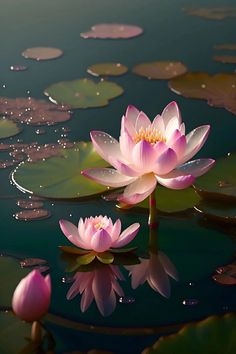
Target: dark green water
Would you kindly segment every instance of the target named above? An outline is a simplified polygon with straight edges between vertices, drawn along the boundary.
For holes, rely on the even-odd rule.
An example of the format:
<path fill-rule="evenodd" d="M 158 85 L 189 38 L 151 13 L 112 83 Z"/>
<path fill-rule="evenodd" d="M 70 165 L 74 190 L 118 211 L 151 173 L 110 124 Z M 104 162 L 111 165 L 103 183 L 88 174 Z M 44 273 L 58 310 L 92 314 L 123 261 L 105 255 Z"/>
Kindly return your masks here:
<path fill-rule="evenodd" d="M 234 65 L 226 65 L 212 61 L 214 53 L 213 46 L 218 43 L 233 43 L 235 39 L 235 18 L 217 21 L 188 16 L 182 11 L 182 7 L 206 5 L 205 1 L 196 2 L 168 0 L 127 1 L 121 0 L 55 0 L 38 2 L 31 0 L 0 0 L 0 37 L 1 49 L 0 72 L 0 95 L 10 97 L 26 97 L 28 89 L 32 97 L 43 98 L 43 90 L 51 83 L 90 76 L 86 73 L 87 66 L 100 62 L 116 61 L 126 65 L 130 68 L 140 62 L 159 60 L 182 60 L 191 71 L 232 72 Z M 108 317 L 102 317 L 94 304 L 83 315 L 80 310 L 79 297 L 69 302 L 65 296 L 71 284 L 63 284 L 61 280 L 64 275 L 65 264 L 60 260 L 60 253 L 57 246 L 66 242 L 58 226 L 58 220 L 62 218 L 77 222 L 78 218 L 102 213 L 110 215 L 114 220 L 120 216 L 124 228 L 138 220 L 141 224 L 141 231 L 135 243 L 144 251 L 147 245 L 147 216 L 139 214 L 122 214 L 116 210 L 114 203 L 107 203 L 100 199 L 94 201 L 73 203 L 54 201 L 45 202 L 45 207 L 52 211 L 52 217 L 44 221 L 22 222 L 15 220 L 12 215 L 19 210 L 16 204 L 17 196 L 23 196 L 9 181 L 10 169 L 0 170 L 0 205 L 1 210 L 0 221 L 1 234 L 0 250 L 11 254 L 47 259 L 50 265 L 53 284 L 53 293 L 50 312 L 81 323 L 103 326 L 120 327 L 148 327 L 175 324 L 199 319 L 211 314 L 236 311 L 235 288 L 222 287 L 210 280 L 215 268 L 232 261 L 236 247 L 232 239 L 220 230 L 199 223 L 198 218 L 184 219 L 161 219 L 159 233 L 159 247 L 174 262 L 179 274 L 179 282 L 171 281 L 171 299 L 166 299 L 149 288 L 146 284 L 133 291 L 128 281 L 121 283 L 126 295 L 134 297 L 135 303 L 127 305 L 118 304 L 114 313 Z M 225 110 L 209 107 L 205 101 L 186 99 L 176 95 L 169 90 L 166 81 L 152 81 L 133 75 L 130 71 L 125 76 L 112 79 L 124 88 L 124 95 L 112 101 L 107 107 L 98 109 L 76 110 L 69 122 L 57 126 L 71 128 L 69 140 L 89 140 L 89 132 L 93 129 L 103 130 L 116 137 L 119 133 L 120 119 L 128 104 L 133 104 L 153 118 L 169 101 L 177 100 L 188 131 L 199 125 L 210 123 L 212 128 L 210 136 L 199 156 L 216 158 L 236 150 L 235 139 L 236 117 Z M 58 353 L 71 350 L 88 350 L 92 348 L 110 349 L 117 353 L 137 354 L 155 340 L 157 336 L 125 336 L 90 333 L 64 328 L 48 322 L 58 341 Z M 87 31 L 94 23 L 115 22 L 139 25 L 144 28 L 144 35 L 128 40 L 85 40 L 80 37 L 80 32 Z M 49 46 L 61 48 L 65 55 L 57 60 L 38 62 L 24 59 L 20 54 L 24 49 L 36 46 Z M 21 139 L 25 142 L 38 141 L 42 143 L 56 142 L 61 133 L 54 133 L 55 127 L 46 127 L 46 135 L 36 136 L 34 127 L 25 126 L 23 132 L 13 140 Z M 8 68 L 13 64 L 29 65 L 29 70 L 21 73 L 11 72 Z M 226 1 L 207 1 L 207 6 L 234 5 L 234 0 Z M 200 302 L 195 306 L 185 306 L 181 303 L 185 299 L 196 299 Z M 1 198 L 7 195 L 13 198 Z"/>

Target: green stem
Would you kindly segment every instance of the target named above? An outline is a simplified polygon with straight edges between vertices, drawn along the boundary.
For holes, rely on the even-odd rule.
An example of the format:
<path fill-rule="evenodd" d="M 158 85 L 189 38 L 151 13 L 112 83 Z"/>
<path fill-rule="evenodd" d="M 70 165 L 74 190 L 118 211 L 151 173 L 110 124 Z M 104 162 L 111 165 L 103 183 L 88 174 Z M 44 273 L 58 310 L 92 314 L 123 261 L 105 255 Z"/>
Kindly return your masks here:
<path fill-rule="evenodd" d="M 156 201 L 155 194 L 155 190 L 150 194 L 149 199 L 149 215 L 148 224 L 150 229 L 157 230 L 159 224 L 158 221 L 157 214 Z"/>

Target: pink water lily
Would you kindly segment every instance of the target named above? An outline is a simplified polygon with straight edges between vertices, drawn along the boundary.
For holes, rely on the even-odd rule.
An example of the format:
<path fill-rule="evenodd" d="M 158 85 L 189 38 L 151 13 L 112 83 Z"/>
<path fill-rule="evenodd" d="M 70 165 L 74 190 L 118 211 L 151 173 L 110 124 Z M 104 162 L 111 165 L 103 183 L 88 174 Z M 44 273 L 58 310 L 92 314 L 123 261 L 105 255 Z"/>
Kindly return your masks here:
<path fill-rule="evenodd" d="M 15 290 L 13 295 L 12 302 L 12 306 L 13 310 L 17 316 L 26 321 L 36 321 L 40 319 L 47 311 L 50 303 L 51 291 L 51 285 L 50 276 L 43 277 L 39 271 L 33 270 L 25 277 L 20 281 Z"/>
<path fill-rule="evenodd" d="M 124 246 L 133 240 L 139 231 L 140 225 L 139 223 L 135 223 L 131 225 L 121 233 L 121 222 L 118 218 L 113 225 L 112 219 L 105 216 L 100 215 L 100 216 L 85 218 L 84 221 L 81 217 L 78 224 L 78 227 L 72 223 L 66 220 L 60 220 L 59 223 L 62 231 L 67 238 L 71 242 L 76 246 L 83 249 L 88 250 L 92 250 L 98 253 L 104 252 L 111 248 L 119 248 Z"/>
<path fill-rule="evenodd" d="M 214 159 L 198 159 L 189 161 L 201 148 L 208 137 L 210 126 L 204 125 L 197 128 L 185 135 L 185 126 L 182 122 L 180 113 L 176 102 L 171 102 L 164 110 L 161 115 L 157 115 L 152 123 L 144 112 L 137 110 L 134 106 L 129 106 L 124 117 L 122 117 L 121 130 L 119 142 L 110 135 L 100 131 L 91 131 L 91 137 L 94 147 L 100 156 L 110 164 L 114 168 L 92 168 L 82 171 L 83 175 L 101 184 L 112 187 L 122 187 L 127 186 L 119 199 L 122 202 L 129 204 L 135 204 L 140 202 L 150 195 L 156 188 L 157 183 L 172 189 L 183 189 L 188 187 L 194 183 L 196 177 L 200 176 L 207 172 L 214 164 Z"/>
<path fill-rule="evenodd" d="M 176 268 L 170 260 L 164 253 L 159 251 L 158 253 L 150 253 L 150 259 L 139 258 L 141 264 L 126 266 L 130 273 L 131 279 L 131 284 L 133 289 L 135 289 L 139 286 L 147 282 L 154 291 L 159 292 L 162 296 L 166 297 L 170 297 L 170 285 L 169 276 L 174 279 L 178 281 L 178 276 Z"/>
<path fill-rule="evenodd" d="M 82 294 L 80 305 L 82 312 L 85 312 L 91 304 L 94 299 L 98 308 L 100 312 L 103 316 L 107 316 L 111 314 L 115 309 L 116 305 L 116 293 L 120 296 L 124 296 L 123 291 L 118 282 L 118 280 L 124 280 L 124 278 L 118 267 L 119 266 L 106 265 L 89 272 L 77 272 L 74 277 L 74 282 L 67 294 L 67 299 L 70 300 L 79 294 Z"/>

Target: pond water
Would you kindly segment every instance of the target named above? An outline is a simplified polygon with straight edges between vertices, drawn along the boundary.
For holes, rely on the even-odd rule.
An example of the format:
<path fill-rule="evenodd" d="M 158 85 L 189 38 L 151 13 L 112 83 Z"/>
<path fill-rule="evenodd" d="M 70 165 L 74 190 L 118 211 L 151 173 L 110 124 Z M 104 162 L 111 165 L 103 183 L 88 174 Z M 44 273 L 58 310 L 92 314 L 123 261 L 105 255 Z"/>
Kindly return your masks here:
<path fill-rule="evenodd" d="M 178 95 L 169 89 L 167 80 L 150 80 L 132 73 L 132 68 L 139 63 L 158 61 L 180 61 L 186 65 L 189 71 L 206 72 L 210 74 L 235 72 L 235 65 L 213 61 L 213 56 L 220 54 L 214 45 L 235 42 L 235 20 L 232 16 L 220 21 L 189 15 L 182 9 L 193 7 L 210 7 L 235 6 L 234 1 L 212 1 L 138 0 L 132 1 L 116 0 L 56 0 L 35 2 L 31 0 L 0 1 L 1 45 L 0 78 L 0 96 L 15 99 L 21 97 L 31 97 L 38 100 L 49 100 L 44 94 L 45 89 L 58 82 L 85 78 L 99 80 L 87 73 L 87 68 L 98 63 L 120 63 L 128 67 L 128 72 L 121 76 L 109 76 L 108 80 L 121 86 L 124 91 L 122 95 L 110 100 L 108 106 L 71 109 L 71 119 L 54 125 L 37 126 L 19 123 L 22 130 L 17 135 L 0 140 L 3 144 L 27 144 L 26 148 L 33 143 L 43 144 L 58 144 L 58 140 L 66 139 L 70 142 L 90 141 L 90 130 L 102 130 L 118 138 L 121 118 L 129 104 L 133 104 L 152 118 L 170 102 L 176 100 L 181 110 L 187 131 L 204 124 L 211 124 L 211 132 L 207 142 L 197 156 L 219 159 L 236 150 L 235 141 L 236 117 L 226 109 L 210 107 L 205 100 L 196 100 Z M 140 232 L 131 245 L 138 248 L 137 255 L 145 260 L 151 256 L 148 252 L 149 237 L 147 223 L 148 215 L 137 210 L 119 210 L 113 200 L 107 202 L 101 197 L 79 200 L 50 198 L 33 200 L 30 195 L 19 190 L 11 181 L 11 175 L 22 157 L 18 154 L 14 163 L 0 170 L 0 205 L 1 211 L 0 224 L 1 230 L 0 253 L 21 259 L 28 258 L 39 258 L 47 261 L 52 280 L 52 299 L 46 324 L 56 339 L 56 352 L 88 351 L 94 348 L 108 350 L 118 354 L 137 354 L 155 342 L 160 335 L 174 332 L 184 323 L 196 321 L 210 315 L 236 311 L 236 287 L 218 284 L 212 277 L 218 268 L 233 262 L 236 248 L 235 238 L 236 230 L 234 224 L 211 222 L 196 211 L 173 214 L 159 213 L 160 224 L 156 236 L 154 255 L 169 258 L 171 295 L 168 299 L 151 288 L 147 282 L 133 290 L 127 267 L 131 270 L 135 265 L 118 265 L 125 279 L 119 282 L 124 292 L 124 296 L 116 295 L 116 307 L 111 315 L 103 316 L 94 302 L 83 314 L 80 308 L 81 294 L 69 301 L 65 297 L 72 284 L 71 273 L 66 272 L 68 264 L 57 246 L 69 244 L 59 228 L 59 219 L 65 219 L 77 224 L 79 217 L 108 215 L 114 220 L 121 218 L 123 229 L 138 221 L 141 225 Z M 141 35 L 128 39 L 85 39 L 80 37 L 80 33 L 89 31 L 92 26 L 101 23 L 122 23 L 141 27 L 144 31 Z M 25 58 L 20 53 L 31 47 L 53 47 L 63 50 L 63 56 L 56 59 L 39 61 Z M 2 165 L 13 158 L 8 153 L 12 149 L 0 152 Z M 104 287 L 108 265 L 101 267 L 101 287 Z M 34 212 L 39 219 L 26 221 L 32 207 L 41 210 Z M 7 267 L 0 272 L 2 290 L 7 277 Z M 7 302 L 0 298 L 2 311 L 9 307 L 9 296 Z M 22 199 L 33 204 L 18 203 Z M 63 166 L 57 171 L 63 173 Z M 35 111 L 40 114 L 38 106 Z M 36 146 L 31 157 L 35 155 Z"/>

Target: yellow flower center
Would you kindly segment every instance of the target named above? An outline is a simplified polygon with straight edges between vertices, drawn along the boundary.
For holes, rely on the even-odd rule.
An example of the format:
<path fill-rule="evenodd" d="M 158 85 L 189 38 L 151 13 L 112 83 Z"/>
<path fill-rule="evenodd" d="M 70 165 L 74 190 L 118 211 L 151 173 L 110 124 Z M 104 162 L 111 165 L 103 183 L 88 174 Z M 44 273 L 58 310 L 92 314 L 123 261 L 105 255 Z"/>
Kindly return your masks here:
<path fill-rule="evenodd" d="M 101 222 L 99 222 L 93 226 L 98 230 L 103 229 L 105 226 L 105 224 Z"/>
<path fill-rule="evenodd" d="M 154 144 L 160 141 L 165 142 L 166 142 L 166 138 L 160 133 L 160 131 L 155 128 L 153 128 L 150 126 L 146 128 L 141 127 L 138 132 L 137 131 L 133 138 L 134 142 L 137 143 L 141 141 L 142 140 L 144 140 L 152 144 Z"/>

